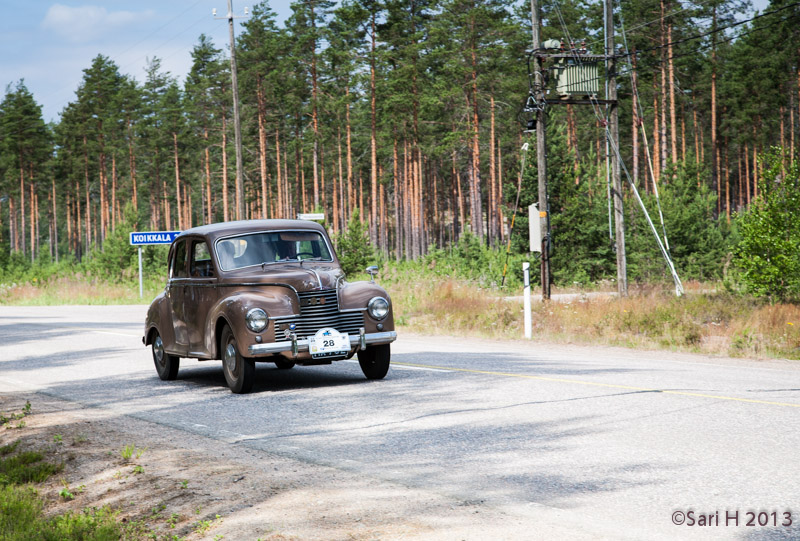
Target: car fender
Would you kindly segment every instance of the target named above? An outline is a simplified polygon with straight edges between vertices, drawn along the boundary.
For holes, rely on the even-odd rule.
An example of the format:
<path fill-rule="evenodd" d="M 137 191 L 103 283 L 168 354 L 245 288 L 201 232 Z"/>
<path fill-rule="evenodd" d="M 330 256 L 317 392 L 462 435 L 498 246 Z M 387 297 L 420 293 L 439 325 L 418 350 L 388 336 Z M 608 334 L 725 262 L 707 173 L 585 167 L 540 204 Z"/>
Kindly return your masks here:
<path fill-rule="evenodd" d="M 383 324 L 383 331 L 390 331 L 394 330 L 393 310 L 393 304 L 389 295 L 382 287 L 375 283 L 368 281 L 347 282 L 339 291 L 339 298 L 340 310 L 366 309 L 368 303 L 371 298 L 378 296 L 383 297 L 389 301 L 389 313 L 383 320 L 377 321 L 370 317 L 369 313 L 365 310 L 365 326 L 366 332 L 378 332 L 377 324 Z"/>
<path fill-rule="evenodd" d="M 165 350 L 174 350 L 174 332 L 169 311 L 169 304 L 166 298 L 166 292 L 162 291 L 150 304 L 145 322 L 145 327 L 144 342 L 146 346 L 152 344 L 152 331 L 155 329 L 161 336 Z"/>
<path fill-rule="evenodd" d="M 296 294 L 289 288 L 271 286 L 258 291 L 245 291 L 237 292 L 220 299 L 208 312 L 205 327 L 205 347 L 213 358 L 219 358 L 217 349 L 222 320 L 230 326 L 241 350 L 245 352 L 248 345 L 255 343 L 255 336 L 260 335 L 265 343 L 274 341 L 274 327 L 271 321 L 265 330 L 260 333 L 254 333 L 247 328 L 245 318 L 248 311 L 254 308 L 260 308 L 264 310 L 269 318 L 280 316 L 288 316 L 299 313 L 299 303 Z"/>

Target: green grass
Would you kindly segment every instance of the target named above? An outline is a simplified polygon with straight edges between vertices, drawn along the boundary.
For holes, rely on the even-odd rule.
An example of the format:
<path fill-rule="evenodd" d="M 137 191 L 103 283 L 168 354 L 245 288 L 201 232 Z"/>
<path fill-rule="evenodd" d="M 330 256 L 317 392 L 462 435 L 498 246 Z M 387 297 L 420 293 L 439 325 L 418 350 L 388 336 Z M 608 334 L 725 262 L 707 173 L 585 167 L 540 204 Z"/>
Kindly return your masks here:
<path fill-rule="evenodd" d="M 35 489 L 29 486 L 8 485 L 0 488 L 0 539 L 7 541 L 29 541 L 34 539 L 44 541 L 116 541 L 122 537 L 122 527 L 117 523 L 115 514 L 108 507 L 87 509 L 81 512 L 63 514 L 50 519 L 44 516 L 43 503 Z"/>
<path fill-rule="evenodd" d="M 26 451 L 0 459 L 0 485 L 16 485 L 28 483 L 39 483 L 47 480 L 50 476 L 63 470 L 63 464 L 54 464 L 43 460 L 43 454 L 35 451 Z M 14 448 L 10 451 L 5 450 L 11 446 L 0 447 L 0 455 L 9 455 L 17 448 L 15 443 Z"/>
<path fill-rule="evenodd" d="M 16 442 L 0 447 L 0 541 L 116 541 L 123 537 L 124 527 L 116 521 L 116 515 L 109 507 L 85 509 L 81 512 L 70 512 L 50 518 L 44 515 L 44 502 L 33 485 L 45 481 L 53 475 L 63 470 L 63 464 L 47 462 L 43 453 L 35 451 L 19 451 L 20 442 Z M 72 500 L 74 496 L 65 485 L 60 494 L 64 500 Z M 79 493 L 85 488 L 81 486 L 75 491 Z M 31 409 L 27 405 L 26 414 Z"/>

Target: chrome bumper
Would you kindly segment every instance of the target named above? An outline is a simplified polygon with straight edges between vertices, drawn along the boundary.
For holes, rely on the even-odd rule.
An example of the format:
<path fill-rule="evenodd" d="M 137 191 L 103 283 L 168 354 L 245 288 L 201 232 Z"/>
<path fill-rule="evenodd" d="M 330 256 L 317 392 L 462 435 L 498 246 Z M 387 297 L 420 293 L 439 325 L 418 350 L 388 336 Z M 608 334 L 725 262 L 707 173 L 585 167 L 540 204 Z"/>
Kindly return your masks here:
<path fill-rule="evenodd" d="M 290 340 L 265 344 L 255 344 L 248 347 L 250 356 L 257 356 L 274 354 L 286 352 L 291 352 L 295 356 L 300 352 L 307 352 L 309 349 L 308 339 L 297 339 L 292 336 Z M 370 345 L 388 344 L 396 340 L 397 334 L 395 331 L 386 331 L 388 332 L 349 334 L 351 345 L 356 345 L 356 350 L 363 349 Z"/>

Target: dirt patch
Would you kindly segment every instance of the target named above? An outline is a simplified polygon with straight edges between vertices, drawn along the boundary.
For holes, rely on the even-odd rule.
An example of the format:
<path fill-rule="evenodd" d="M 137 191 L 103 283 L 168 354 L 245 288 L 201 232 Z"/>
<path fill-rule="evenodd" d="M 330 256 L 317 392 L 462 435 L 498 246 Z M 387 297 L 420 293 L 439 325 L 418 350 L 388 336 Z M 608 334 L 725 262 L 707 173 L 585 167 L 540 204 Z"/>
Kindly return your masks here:
<path fill-rule="evenodd" d="M 131 418 L 110 416 L 105 412 L 40 394 L 0 394 L 0 413 L 20 412 L 28 399 L 33 406 L 23 425 L 15 421 L 0 431 L 0 446 L 19 440 L 21 449 L 46 450 L 47 460 L 64 463 L 64 470 L 39 487 L 49 515 L 107 505 L 118 512 L 118 519 L 127 524 L 130 539 L 323 540 L 414 539 L 529 539 L 530 532 L 518 518 L 478 503 L 458 501 L 445 496 L 271 454 Z M 66 488 L 75 498 L 67 501 L 60 493 Z M 125 446 L 132 452 L 129 459 L 122 458 Z"/>

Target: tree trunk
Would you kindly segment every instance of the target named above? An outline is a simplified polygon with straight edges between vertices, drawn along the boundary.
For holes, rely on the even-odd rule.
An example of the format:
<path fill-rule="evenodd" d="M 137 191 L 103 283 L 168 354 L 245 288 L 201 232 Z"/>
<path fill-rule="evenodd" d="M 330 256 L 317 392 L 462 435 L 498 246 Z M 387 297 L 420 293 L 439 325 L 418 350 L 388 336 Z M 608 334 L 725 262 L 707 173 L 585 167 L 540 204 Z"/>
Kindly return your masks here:
<path fill-rule="evenodd" d="M 259 76 L 257 80 L 258 123 L 259 143 L 259 159 L 261 182 L 261 205 L 262 209 L 261 218 L 266 220 L 267 216 L 267 186 L 266 135 L 265 122 L 266 106 L 262 84 L 262 78 Z"/>
<path fill-rule="evenodd" d="M 653 137 L 654 141 L 653 146 L 653 182 L 658 183 L 660 179 L 661 167 L 661 132 L 659 126 L 658 90 L 658 87 L 655 76 L 653 79 L 653 120 L 654 124 Z"/>
<path fill-rule="evenodd" d="M 54 249 L 54 254 L 56 263 L 60 262 L 59 261 L 58 242 L 58 231 L 57 208 L 57 204 L 55 184 L 55 179 L 53 178 L 51 179 L 52 199 L 53 225 Z"/>
<path fill-rule="evenodd" d="M 667 51 L 666 46 L 667 42 L 666 25 L 666 5 L 665 0 L 660 0 L 661 11 L 660 28 L 661 47 L 660 48 L 660 69 L 661 75 L 660 98 L 660 126 L 661 130 L 660 139 L 661 160 L 660 169 L 663 172 L 668 166 L 667 125 L 667 96 L 668 92 L 667 77 Z"/>
<path fill-rule="evenodd" d="M 30 245 L 31 262 L 35 262 L 36 252 L 36 241 L 38 236 L 36 229 L 36 220 L 38 212 L 38 206 L 36 203 L 36 197 L 34 191 L 34 186 L 33 179 L 30 177 Z"/>
<path fill-rule="evenodd" d="M 667 24 L 668 57 L 669 85 L 670 111 L 671 145 L 672 157 L 672 161 L 676 162 L 678 158 L 677 147 L 677 127 L 676 116 L 675 93 L 675 80 L 673 56 L 672 33 L 673 26 L 671 22 Z"/>
<path fill-rule="evenodd" d="M 226 116 L 224 106 L 221 110 L 222 130 L 222 183 L 223 205 L 223 221 L 226 222 L 230 220 L 229 207 L 228 180 L 227 151 L 227 135 Z"/>
<path fill-rule="evenodd" d="M 21 235 L 20 236 L 22 251 L 23 256 L 27 255 L 26 240 L 25 227 L 26 229 L 26 211 L 25 207 L 26 191 L 24 176 L 24 163 L 22 154 L 20 154 L 20 199 L 20 208 L 21 214 L 20 227 L 19 227 Z M 88 199 L 88 187 L 87 189 L 87 201 Z"/>
<path fill-rule="evenodd" d="M 711 75 L 711 143 L 712 169 L 711 173 L 712 177 L 712 187 L 717 194 L 718 208 L 719 213 L 719 204 L 720 194 L 718 180 L 719 182 L 719 169 L 717 149 L 717 129 L 716 96 L 717 63 L 716 52 L 716 32 L 712 36 Z M 713 5 L 712 31 L 716 31 L 717 24 L 716 5 Z"/>
<path fill-rule="evenodd" d="M 782 174 L 785 175 L 786 158 L 785 155 L 786 142 L 785 133 L 785 109 L 782 105 L 779 108 L 779 116 L 780 136 L 781 156 L 781 160 Z"/>
<path fill-rule="evenodd" d="M 697 111 L 693 104 L 693 128 L 695 147 L 695 157 L 697 173 L 698 183 L 699 186 L 700 167 L 701 159 L 699 137 L 699 129 L 697 117 Z"/>
<path fill-rule="evenodd" d="M 89 171 L 88 158 L 87 139 L 85 134 L 83 138 L 84 152 L 85 185 L 86 210 L 85 208 L 86 215 L 85 219 L 86 235 L 86 252 L 88 253 L 91 249 L 91 229 L 92 225 L 91 216 L 91 209 L 89 187 Z"/>
<path fill-rule="evenodd" d="M 313 142 L 312 168 L 313 172 L 313 191 L 314 211 L 317 211 L 320 203 L 319 194 L 320 184 L 319 186 L 318 159 L 319 132 L 318 125 L 318 112 L 317 108 L 318 100 L 318 87 L 317 74 L 316 51 L 316 23 L 314 9 L 314 2 L 311 0 L 310 5 L 312 35 L 311 46 L 311 64 L 312 86 L 312 120 L 314 137 Z M 374 30 L 374 21 L 373 23 L 373 32 Z M 304 198 L 305 196 L 305 187 L 304 189 Z"/>
<path fill-rule="evenodd" d="M 632 125 L 631 129 L 632 139 L 632 180 L 635 186 L 638 182 L 639 172 L 640 167 L 639 162 L 639 156 L 640 152 L 639 145 L 639 125 L 641 121 L 639 114 L 639 108 L 637 86 L 637 65 L 636 50 L 634 49 L 631 57 L 632 61 L 631 83 L 632 85 Z"/>
<path fill-rule="evenodd" d="M 77 179 L 75 182 L 75 197 L 76 211 L 75 215 L 76 217 L 75 236 L 76 258 L 79 263 L 82 259 L 83 251 L 81 244 L 81 226 L 82 228 L 81 219 L 82 214 L 81 207 L 81 202 L 79 182 Z"/>
<path fill-rule="evenodd" d="M 177 229 L 181 231 L 185 229 L 184 224 L 181 191 L 180 172 L 179 167 L 178 146 L 177 133 L 173 131 L 172 133 L 173 137 L 174 165 L 175 174 L 176 214 L 176 223 Z"/>
<path fill-rule="evenodd" d="M 744 157 L 745 161 L 744 168 L 744 178 L 746 193 L 746 204 L 749 206 L 751 203 L 751 186 L 749 177 L 750 173 L 749 158 L 749 146 L 745 143 Z"/>
<path fill-rule="evenodd" d="M 111 209 L 112 213 L 111 218 L 111 229 L 114 230 L 118 219 L 119 218 L 117 196 L 117 177 L 116 158 L 116 154 L 112 152 L 112 182 L 111 205 Z"/>
<path fill-rule="evenodd" d="M 371 206 L 370 221 L 373 225 L 370 229 L 370 239 L 374 245 L 377 239 L 377 233 L 375 230 L 377 206 L 377 142 L 376 119 L 376 83 L 375 79 L 376 75 L 375 64 L 376 42 L 375 14 L 374 9 L 371 18 L 371 43 L 370 66 L 370 96 L 371 118 L 371 138 L 370 142 L 371 162 Z"/>
<path fill-rule="evenodd" d="M 495 245 L 497 241 L 496 211 L 497 205 L 496 178 L 495 134 L 495 108 L 494 95 L 490 95 L 490 139 L 489 143 L 490 159 L 490 172 L 489 177 L 490 187 L 488 191 L 487 220 L 487 233 L 490 245 Z M 438 212 L 434 211 L 434 216 L 438 216 Z"/>
<path fill-rule="evenodd" d="M 681 161 L 685 166 L 686 160 L 686 132 L 685 111 L 683 103 L 681 103 Z"/>
<path fill-rule="evenodd" d="M 393 138 L 393 191 L 394 213 L 394 227 L 395 233 L 394 237 L 395 245 L 395 260 L 400 261 L 402 254 L 402 239 L 400 223 L 401 212 L 400 207 L 399 187 L 398 180 L 399 173 L 398 169 L 399 165 L 398 160 L 398 146 L 397 139 Z"/>
<path fill-rule="evenodd" d="M 730 204 L 731 200 L 730 193 L 730 181 L 728 136 L 727 135 L 724 142 L 724 166 L 725 188 L 725 204 L 726 220 L 729 225 L 730 223 Z"/>
<path fill-rule="evenodd" d="M 137 190 L 136 169 L 136 165 L 134 149 L 134 139 L 132 127 L 132 121 L 128 118 L 129 158 L 129 162 L 130 176 L 132 188 L 132 196 L 135 220 L 138 222 L 138 197 Z"/>
<path fill-rule="evenodd" d="M 471 59 L 472 63 L 471 67 L 472 97 L 472 112 L 473 118 L 472 127 L 473 131 L 472 152 L 472 172 L 471 176 L 472 184 L 472 192 L 473 197 L 471 210 L 473 231 L 481 240 L 484 236 L 482 214 L 480 163 L 479 128 L 479 117 L 477 75 L 477 44 L 472 39 L 471 48 Z M 473 18 L 471 22 L 472 31 L 473 35 L 475 31 L 475 22 Z"/>
<path fill-rule="evenodd" d="M 206 186 L 206 223 L 209 224 L 214 222 L 212 211 L 213 203 L 212 205 L 213 200 L 211 188 L 211 173 L 208 128 L 204 125 L 203 132 L 203 136 L 205 141 L 204 156 L 204 162 Z"/>
<path fill-rule="evenodd" d="M 404 212 L 404 226 L 405 256 L 408 258 L 413 258 L 413 254 L 412 245 L 413 241 L 412 222 L 412 189 L 410 160 L 411 162 L 408 140 L 404 140 L 404 153 L 403 186 L 402 190 L 404 198 L 403 210 Z"/>

